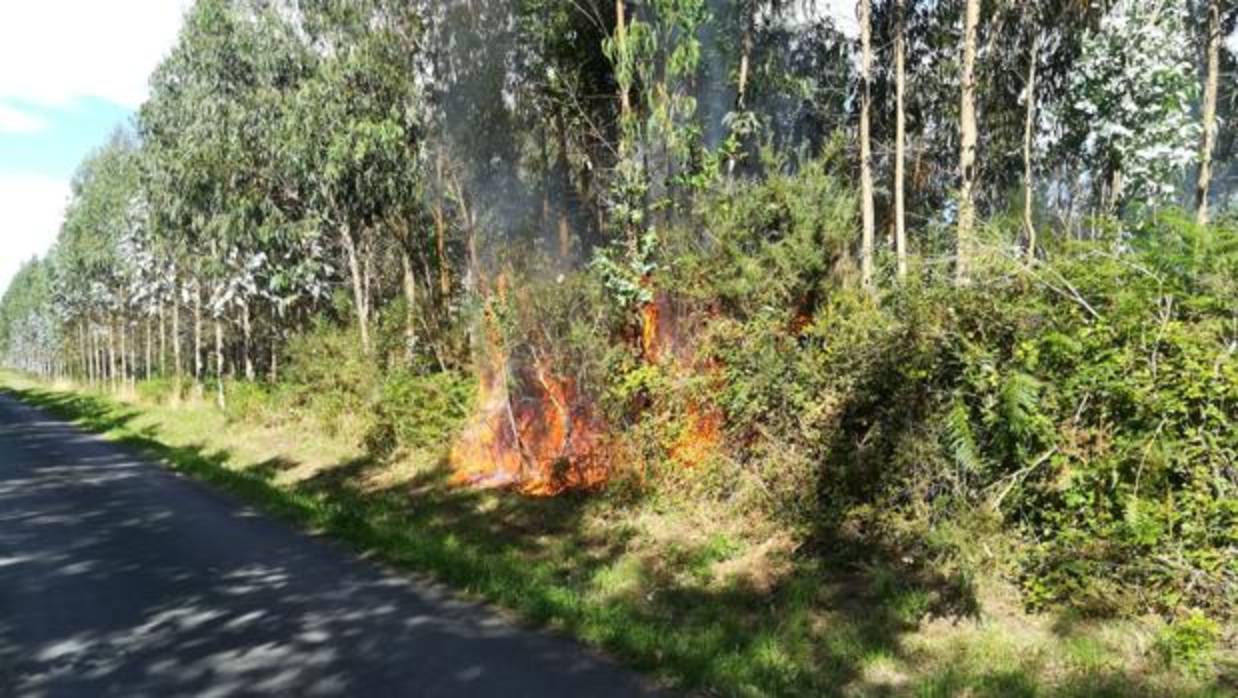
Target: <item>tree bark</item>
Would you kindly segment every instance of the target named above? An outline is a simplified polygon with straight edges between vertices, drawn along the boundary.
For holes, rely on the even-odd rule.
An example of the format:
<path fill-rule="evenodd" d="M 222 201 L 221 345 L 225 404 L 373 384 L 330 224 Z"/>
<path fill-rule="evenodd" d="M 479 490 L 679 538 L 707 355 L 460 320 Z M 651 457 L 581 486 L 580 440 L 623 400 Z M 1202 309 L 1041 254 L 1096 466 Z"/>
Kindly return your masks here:
<path fill-rule="evenodd" d="M 107 376 L 109 384 L 114 392 L 116 388 L 116 357 L 115 334 L 115 318 L 109 315 L 108 322 L 107 363 Z"/>
<path fill-rule="evenodd" d="M 558 248 L 560 261 L 566 265 L 572 254 L 572 233 L 570 216 L 573 199 L 571 195 L 572 191 L 571 173 L 568 158 L 568 147 L 567 128 L 562 114 L 558 114 L 556 120 L 556 127 L 558 139 L 558 154 L 556 160 L 556 178 L 559 188 L 559 193 L 557 225 Z"/>
<path fill-rule="evenodd" d="M 955 278 L 957 284 L 964 285 L 970 282 L 973 251 L 975 218 L 974 183 L 977 135 L 975 104 L 975 71 L 977 36 L 977 29 L 979 22 L 980 0 L 966 0 L 961 85 L 960 133 L 961 137 L 960 158 L 960 171 L 961 181 L 958 206 L 957 251 Z"/>
<path fill-rule="evenodd" d="M 368 328 L 368 310 L 366 306 L 366 296 L 361 262 L 356 243 L 348 227 L 346 226 L 341 229 L 340 237 L 345 250 L 349 267 L 356 314 L 358 321 L 360 338 L 363 350 L 367 355 L 370 351 L 370 340 Z"/>
<path fill-rule="evenodd" d="M 252 333 L 250 309 L 249 301 L 242 302 L 243 357 L 245 374 L 246 380 L 253 382 L 256 378 L 255 366 L 252 356 Z"/>
<path fill-rule="evenodd" d="M 78 345 L 81 369 L 80 374 L 80 378 L 87 380 L 89 383 L 89 370 L 87 366 L 87 360 L 88 356 L 85 329 L 85 324 L 83 320 L 79 320 L 78 325 Z"/>
<path fill-rule="evenodd" d="M 404 330 L 405 338 L 405 353 L 406 361 L 410 362 L 414 357 L 417 336 L 416 335 L 416 280 L 409 251 L 405 246 L 400 245 L 400 257 L 402 269 L 402 282 L 406 303 L 405 326 Z"/>
<path fill-rule="evenodd" d="M 145 320 L 145 335 L 144 372 L 145 380 L 149 381 L 152 377 L 152 352 L 153 348 L 152 325 L 152 320 L 148 314 Z"/>
<path fill-rule="evenodd" d="M 435 239 L 439 276 L 439 283 L 441 298 L 445 301 L 450 295 L 451 288 L 450 275 L 450 266 L 447 258 L 446 241 L 446 218 L 443 206 L 444 194 L 447 186 L 444 179 L 443 162 L 443 155 L 441 149 L 436 154 L 436 176 L 440 186 L 439 192 L 435 198 L 434 213 Z"/>
<path fill-rule="evenodd" d="M 174 372 L 177 379 L 178 387 L 182 378 L 182 366 L 181 345 L 179 297 L 172 302 L 172 337 L 174 368 Z M 179 295 L 179 288 L 177 292 Z"/>
<path fill-rule="evenodd" d="M 1023 194 L 1023 223 L 1027 240 L 1027 258 L 1030 263 L 1036 259 L 1037 236 L 1033 218 L 1034 195 L 1033 148 L 1037 94 L 1036 89 L 1036 80 L 1040 38 L 1039 30 L 1033 29 L 1035 33 L 1028 61 L 1026 88 L 1026 107 L 1023 146 L 1024 173 Z"/>
<path fill-rule="evenodd" d="M 615 32 L 615 43 L 616 53 L 621 54 L 626 53 L 627 44 L 626 9 L 624 0 L 615 0 L 616 23 Z M 631 103 L 627 85 L 621 82 L 619 86 L 619 94 L 621 110 L 621 119 L 625 120 L 631 115 Z"/>
<path fill-rule="evenodd" d="M 159 335 L 159 376 L 164 378 L 167 374 L 166 368 L 167 350 L 166 315 L 165 307 L 161 301 L 158 307 Z"/>
<path fill-rule="evenodd" d="M 225 373 L 225 358 L 223 344 L 223 331 L 221 319 L 215 316 L 214 321 L 215 349 L 216 366 L 217 400 L 217 405 L 222 411 L 226 406 L 224 385 Z"/>
<path fill-rule="evenodd" d="M 894 200 L 894 232 L 897 266 L 897 275 L 900 280 L 907 275 L 907 245 L 905 225 L 905 58 L 906 51 L 905 36 L 905 0 L 896 0 L 895 63 L 895 82 L 896 102 L 895 125 Z"/>
<path fill-rule="evenodd" d="M 1207 9 L 1208 15 L 1207 30 L 1208 34 L 1207 47 L 1207 62 L 1202 109 L 1202 125 L 1203 129 L 1199 157 L 1199 171 L 1196 192 L 1197 222 L 1201 225 L 1209 223 L 1209 192 L 1212 174 L 1212 162 L 1217 132 L 1217 107 L 1221 33 L 1220 12 L 1221 0 L 1209 0 Z"/>
<path fill-rule="evenodd" d="M 195 385 L 201 386 L 204 372 L 202 346 L 202 317 L 201 284 L 195 280 L 194 285 L 194 365 L 195 369 L 194 373 Z"/>
<path fill-rule="evenodd" d="M 862 284 L 867 288 L 872 288 L 874 271 L 874 241 L 875 231 L 874 190 L 871 153 L 870 130 L 872 55 L 871 40 L 871 0 L 859 0 L 857 10 L 861 41 L 860 95 L 861 99 L 859 133 L 861 198 L 862 236 L 860 256 Z"/>
<path fill-rule="evenodd" d="M 123 388 L 129 380 L 131 366 L 129 365 L 127 343 L 128 324 L 126 319 L 122 316 L 119 326 L 120 382 Z"/>

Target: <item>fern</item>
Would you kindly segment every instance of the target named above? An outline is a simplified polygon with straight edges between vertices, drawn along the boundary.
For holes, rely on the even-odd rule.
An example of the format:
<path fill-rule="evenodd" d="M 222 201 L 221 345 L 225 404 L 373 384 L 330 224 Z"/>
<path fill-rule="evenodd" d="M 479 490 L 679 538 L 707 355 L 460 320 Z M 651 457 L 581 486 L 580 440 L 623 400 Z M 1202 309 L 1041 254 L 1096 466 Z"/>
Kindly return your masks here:
<path fill-rule="evenodd" d="M 987 465 L 983 458 L 972 425 L 969 411 L 962 398 L 956 397 L 946 420 L 946 437 L 951 454 L 959 468 L 967 473 L 980 473 L 987 469 Z"/>
<path fill-rule="evenodd" d="M 1037 432 L 1042 418 L 1039 407 L 1042 385 L 1037 379 L 1023 372 L 1016 371 L 1009 374 L 1002 385 L 1000 396 L 1001 412 L 1006 431 L 1016 443 Z"/>

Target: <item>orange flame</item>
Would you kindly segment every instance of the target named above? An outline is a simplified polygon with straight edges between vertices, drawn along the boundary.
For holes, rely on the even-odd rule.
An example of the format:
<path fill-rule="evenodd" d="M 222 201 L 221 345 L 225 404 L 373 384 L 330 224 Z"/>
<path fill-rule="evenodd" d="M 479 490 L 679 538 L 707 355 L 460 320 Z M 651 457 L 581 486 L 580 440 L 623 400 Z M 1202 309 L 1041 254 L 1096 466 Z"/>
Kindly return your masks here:
<path fill-rule="evenodd" d="M 685 417 L 684 427 L 669 448 L 670 457 L 679 464 L 689 468 L 699 467 L 717 452 L 722 440 L 723 416 L 718 410 L 694 402 L 689 404 Z"/>
<path fill-rule="evenodd" d="M 530 495 L 551 496 L 570 490 L 594 489 L 604 484 L 609 471 L 602 454 L 603 425 L 579 394 L 573 380 L 558 376 L 540 357 L 532 366 L 516 367 L 500 348 L 496 332 L 487 334 L 490 357 L 480 371 L 478 400 L 475 413 L 453 446 L 448 460 L 456 472 L 454 481 L 461 485 L 511 488 Z"/>

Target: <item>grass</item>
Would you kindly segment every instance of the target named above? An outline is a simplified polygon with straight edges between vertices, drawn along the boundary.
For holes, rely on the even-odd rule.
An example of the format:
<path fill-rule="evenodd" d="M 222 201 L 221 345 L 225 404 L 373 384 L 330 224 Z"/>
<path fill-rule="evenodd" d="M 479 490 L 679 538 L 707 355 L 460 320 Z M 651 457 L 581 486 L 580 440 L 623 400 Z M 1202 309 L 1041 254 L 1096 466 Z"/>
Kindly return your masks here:
<path fill-rule="evenodd" d="M 853 569 L 798 551 L 788 534 L 762 522 L 728 520 L 716 513 L 606 496 L 539 499 L 452 487 L 440 453 L 418 451 L 383 460 L 370 458 L 347 440 L 294 417 L 232 420 L 201 402 L 162 404 L 131 396 L 126 400 L 64 386 L 56 389 L 13 374 L 0 374 L 0 390 L 114 440 L 316 533 L 324 534 L 393 567 L 428 574 L 470 596 L 482 598 L 510 611 L 523 622 L 564 631 L 682 689 L 735 696 L 1233 696 L 1233 654 L 1222 653 L 1211 673 L 1188 673 L 1164 664 L 1155 649 L 1160 628 L 1155 620 L 1091 621 L 1026 615 L 999 585 L 975 587 L 913 573 L 894 561 Z"/>

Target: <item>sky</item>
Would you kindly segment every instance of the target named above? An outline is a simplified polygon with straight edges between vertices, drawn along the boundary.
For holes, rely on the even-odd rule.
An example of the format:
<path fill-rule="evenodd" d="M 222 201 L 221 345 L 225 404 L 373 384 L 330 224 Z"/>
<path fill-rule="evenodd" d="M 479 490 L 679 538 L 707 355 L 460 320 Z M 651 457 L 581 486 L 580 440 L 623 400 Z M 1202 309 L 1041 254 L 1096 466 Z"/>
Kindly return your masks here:
<path fill-rule="evenodd" d="M 173 45 L 189 0 L 0 0 L 0 292 L 5 289 L 19 266 L 30 257 L 46 253 L 58 233 L 73 173 L 83 158 L 105 142 L 110 132 L 130 121 L 148 92 L 147 78 Z"/>

